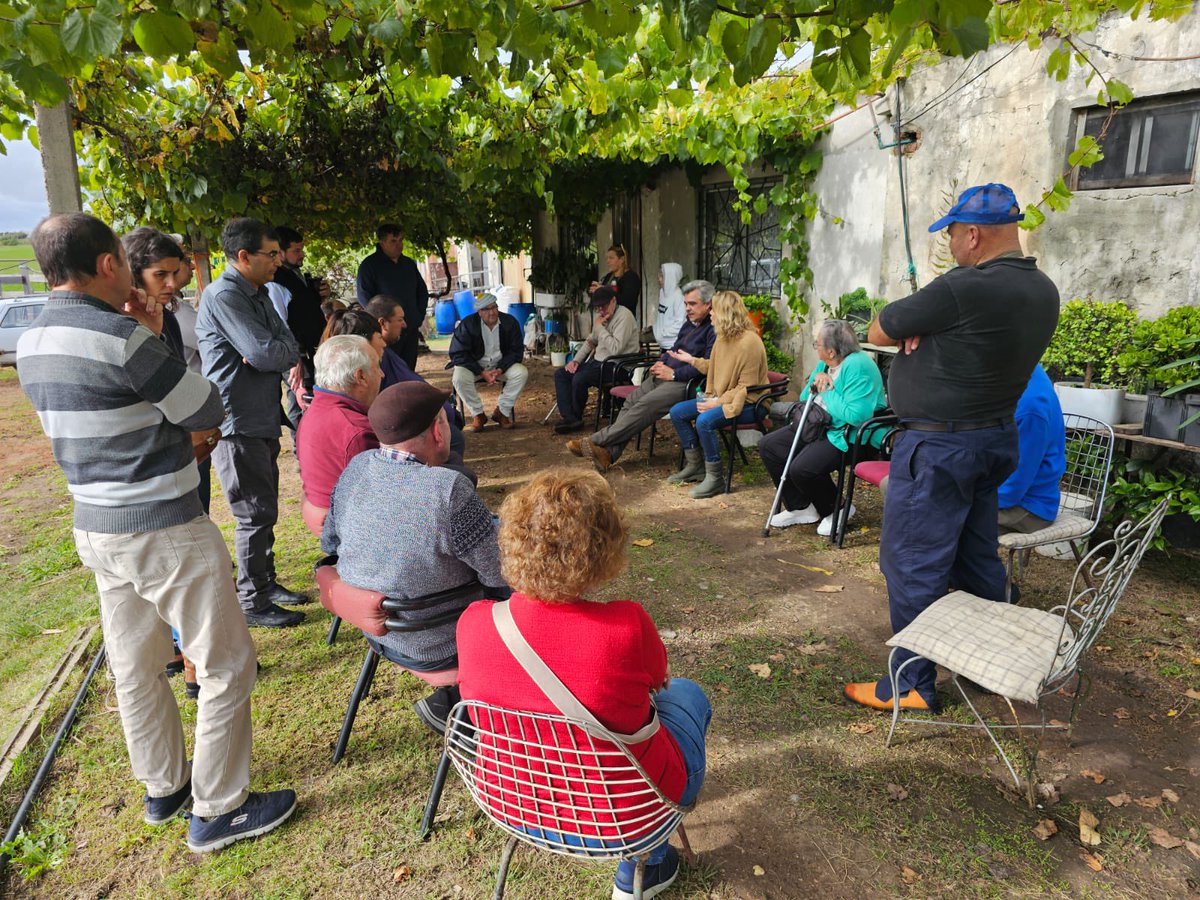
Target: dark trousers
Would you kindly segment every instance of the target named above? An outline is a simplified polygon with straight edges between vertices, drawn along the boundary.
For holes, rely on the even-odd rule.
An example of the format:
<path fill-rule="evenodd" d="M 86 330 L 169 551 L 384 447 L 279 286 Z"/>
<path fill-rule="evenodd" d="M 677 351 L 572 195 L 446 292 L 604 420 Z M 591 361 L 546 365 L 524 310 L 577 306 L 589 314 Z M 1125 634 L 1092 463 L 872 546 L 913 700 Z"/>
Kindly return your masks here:
<path fill-rule="evenodd" d="M 887 581 L 892 630 L 897 633 L 948 591 L 950 585 L 989 600 L 1004 601 L 1006 573 L 998 555 L 998 488 L 1015 469 L 1018 458 L 1018 441 L 1015 423 L 999 427 L 952 433 L 901 431 L 894 443 L 881 537 L 880 567 Z M 935 701 L 936 668 L 932 663 L 921 659 L 904 670 L 899 689 L 904 693 L 913 688 L 932 705 Z M 880 700 L 891 699 L 891 684 L 885 679 L 877 685 L 876 693 Z M 896 656 L 897 666 L 914 655 L 901 649 Z"/>
<path fill-rule="evenodd" d="M 602 369 L 602 363 L 590 359 L 580 364 L 573 375 L 564 368 L 556 369 L 554 376 L 555 387 L 559 413 L 566 422 L 581 422 L 587 403 L 589 389 L 600 385 Z"/>
<path fill-rule="evenodd" d="M 210 515 L 211 495 L 211 475 L 212 465 L 211 456 L 198 464 L 199 478 L 198 492 L 205 515 Z"/>
<path fill-rule="evenodd" d="M 277 520 L 279 471 L 277 462 L 280 446 L 279 438 L 261 438 L 233 435 L 221 439 L 213 450 L 212 460 L 235 520 L 235 552 L 237 564 L 237 587 L 239 603 L 245 612 L 261 611 L 270 605 L 264 594 L 276 581 L 273 547 L 274 539 L 273 528 Z"/>
<path fill-rule="evenodd" d="M 836 501 L 836 487 L 829 474 L 840 466 L 845 454 L 824 437 L 813 443 L 800 443 L 785 473 L 784 467 L 796 433 L 797 425 L 793 424 L 774 431 L 763 437 L 759 445 L 759 454 L 774 484 L 778 486 L 782 477 L 784 484 L 781 498 L 785 509 L 795 511 L 814 505 L 818 513 L 823 517 L 833 513 Z"/>
<path fill-rule="evenodd" d="M 415 373 L 417 362 L 419 343 L 419 327 L 421 323 L 421 319 L 414 319 L 406 310 L 406 320 L 408 324 L 401 334 L 400 339 L 390 346 Z"/>

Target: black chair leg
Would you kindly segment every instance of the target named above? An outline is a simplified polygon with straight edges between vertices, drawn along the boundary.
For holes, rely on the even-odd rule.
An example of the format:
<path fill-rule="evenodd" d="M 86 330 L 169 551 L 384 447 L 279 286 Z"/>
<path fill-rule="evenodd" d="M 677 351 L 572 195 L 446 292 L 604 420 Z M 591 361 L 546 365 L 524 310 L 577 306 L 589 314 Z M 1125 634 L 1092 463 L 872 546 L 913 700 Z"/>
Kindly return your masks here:
<path fill-rule="evenodd" d="M 857 478 L 852 469 L 849 474 L 845 500 L 843 505 L 835 510 L 837 529 L 836 527 L 837 540 L 836 544 L 838 549 L 842 549 L 848 526 L 849 513 L 854 494 L 855 484 Z"/>
<path fill-rule="evenodd" d="M 419 834 L 419 839 L 423 841 L 428 838 L 435 818 L 450 766 L 450 757 L 444 750 L 441 755 L 429 796 L 424 811 Z"/>
<path fill-rule="evenodd" d="M 360 702 L 367 696 L 377 668 L 379 663 L 380 656 L 373 648 L 368 647 L 367 654 L 354 689 L 351 695 L 337 743 L 333 756 L 332 764 L 336 765 L 344 755 Z"/>
<path fill-rule="evenodd" d="M 508 841 L 502 854 L 501 860 L 497 876 L 497 882 L 493 896 L 493 900 L 503 900 L 508 873 L 512 857 L 518 843 L 518 839 L 514 835 Z"/>
<path fill-rule="evenodd" d="M 337 616 L 334 616 L 326 639 L 327 646 L 332 646 L 336 639 L 341 622 L 341 618 Z"/>
<path fill-rule="evenodd" d="M 846 488 L 845 482 L 847 469 L 846 457 L 844 454 L 842 463 L 838 470 L 836 486 L 834 527 L 831 531 L 829 540 L 831 544 L 836 544 L 840 549 L 840 511 L 842 507 L 843 495 Z"/>

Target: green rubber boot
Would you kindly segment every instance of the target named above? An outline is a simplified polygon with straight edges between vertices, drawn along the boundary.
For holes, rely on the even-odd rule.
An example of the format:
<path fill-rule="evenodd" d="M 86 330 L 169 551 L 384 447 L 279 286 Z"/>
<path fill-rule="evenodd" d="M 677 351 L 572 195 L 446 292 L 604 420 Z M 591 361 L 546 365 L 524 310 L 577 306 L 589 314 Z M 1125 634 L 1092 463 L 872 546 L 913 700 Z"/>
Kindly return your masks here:
<path fill-rule="evenodd" d="M 705 465 L 701 448 L 684 450 L 685 462 L 683 468 L 668 477 L 667 482 L 675 484 L 699 481 Z"/>
<path fill-rule="evenodd" d="M 724 493 L 725 487 L 722 462 L 716 462 L 705 462 L 705 478 L 700 484 L 690 490 L 689 494 L 694 499 L 702 499 L 712 497 Z"/>

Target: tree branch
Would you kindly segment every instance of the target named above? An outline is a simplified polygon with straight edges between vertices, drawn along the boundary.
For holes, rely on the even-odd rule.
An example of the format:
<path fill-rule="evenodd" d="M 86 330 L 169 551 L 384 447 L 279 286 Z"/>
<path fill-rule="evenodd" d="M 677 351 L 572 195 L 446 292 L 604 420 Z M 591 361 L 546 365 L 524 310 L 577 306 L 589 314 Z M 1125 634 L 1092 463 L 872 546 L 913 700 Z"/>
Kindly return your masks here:
<path fill-rule="evenodd" d="M 764 19 L 795 20 L 825 17 L 835 15 L 837 11 L 836 6 L 808 12 L 794 13 L 748 13 L 718 3 L 715 8 L 727 14 L 746 19 L 756 19 L 761 15 Z"/>

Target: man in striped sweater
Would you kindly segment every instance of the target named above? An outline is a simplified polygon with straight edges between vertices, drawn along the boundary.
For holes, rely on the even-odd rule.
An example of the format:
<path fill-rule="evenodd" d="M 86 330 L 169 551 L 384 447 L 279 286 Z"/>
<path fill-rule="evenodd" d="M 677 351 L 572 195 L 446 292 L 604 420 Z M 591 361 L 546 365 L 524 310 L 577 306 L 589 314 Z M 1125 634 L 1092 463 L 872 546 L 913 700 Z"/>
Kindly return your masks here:
<path fill-rule="evenodd" d="M 251 743 L 250 693 L 255 680 L 255 651 L 230 578 L 230 557 L 221 534 L 201 508 L 190 431 L 215 427 L 225 416 L 216 387 L 184 365 L 144 326 L 121 312 L 127 301 L 153 306 L 155 301 L 134 290 L 123 246 L 107 226 L 84 213 L 49 217 L 34 230 L 31 241 L 42 270 L 53 290 L 42 312 L 18 343 L 18 371 L 74 498 L 74 536 L 80 559 L 96 576 L 102 625 L 133 773 L 145 785 L 145 820 L 154 825 L 171 819 L 195 798 L 187 845 L 200 853 L 269 831 L 290 816 L 297 799 L 292 791 L 248 792 Z M 179 711 L 163 671 L 172 651 L 171 627 L 178 629 L 182 651 L 195 663 L 201 690 L 196 719 L 194 761 L 189 767 Z"/>

